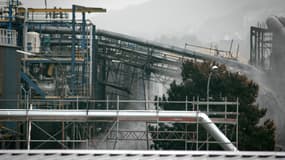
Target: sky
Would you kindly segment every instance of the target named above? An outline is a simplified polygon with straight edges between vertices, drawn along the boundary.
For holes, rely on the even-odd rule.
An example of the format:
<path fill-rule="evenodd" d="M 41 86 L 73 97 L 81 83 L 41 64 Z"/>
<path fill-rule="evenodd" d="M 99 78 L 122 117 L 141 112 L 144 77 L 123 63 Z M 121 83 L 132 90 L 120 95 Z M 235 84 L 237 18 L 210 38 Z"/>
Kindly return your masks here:
<path fill-rule="evenodd" d="M 209 47 L 213 44 L 218 46 L 219 49 L 227 50 L 229 47 L 229 41 L 234 39 L 234 47 L 240 44 L 241 56 L 246 60 L 249 56 L 249 32 L 250 26 L 265 22 L 266 18 L 273 15 L 285 15 L 285 0 L 71 0 L 47 0 L 48 7 L 71 7 L 72 3 L 85 6 L 94 7 L 102 7 L 107 9 L 107 13 L 97 13 L 89 14 L 88 17 L 96 24 L 98 28 L 126 34 L 133 36 L 140 37 L 144 39 L 153 40 L 178 46 L 183 47 L 186 42 L 188 43 L 202 45 Z M 44 0 L 22 0 L 25 7 L 44 7 Z"/>
<path fill-rule="evenodd" d="M 56 6 L 61 7 L 69 7 L 73 4 L 75 4 L 93 7 L 102 7 L 108 9 L 109 11 L 112 10 L 121 10 L 125 8 L 130 6 L 142 4 L 143 3 L 148 1 L 150 0 L 47 0 L 47 7 L 52 7 Z M 45 5 L 45 1 L 43 0 L 21 0 L 24 6 L 27 7 L 44 7 Z"/>

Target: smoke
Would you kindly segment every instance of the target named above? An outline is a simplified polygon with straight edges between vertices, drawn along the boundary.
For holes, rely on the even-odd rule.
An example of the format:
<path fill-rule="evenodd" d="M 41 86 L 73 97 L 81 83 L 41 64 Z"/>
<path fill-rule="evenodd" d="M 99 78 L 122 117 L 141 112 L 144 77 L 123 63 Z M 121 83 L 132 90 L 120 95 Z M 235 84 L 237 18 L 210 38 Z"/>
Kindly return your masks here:
<path fill-rule="evenodd" d="M 271 117 L 277 120 L 275 122 L 277 126 L 277 140 L 279 144 L 283 146 L 283 149 L 285 149 L 285 126 L 284 117 L 283 117 L 285 113 L 285 81 L 284 82 L 285 74 L 284 68 L 285 60 L 285 45 L 284 47 L 285 39 L 285 18 L 283 17 L 278 17 L 274 16 L 270 17 L 266 20 L 266 21 L 268 28 L 272 33 L 273 31 L 272 46 L 272 52 L 270 58 L 270 64 L 271 70 L 265 75 L 266 84 L 268 84 L 268 88 L 272 89 L 272 93 L 276 94 L 273 96 L 276 97 L 278 101 L 278 105 L 277 103 L 276 106 L 270 106 L 274 108 L 275 109 L 268 109 L 270 115 L 268 116 Z"/>
<path fill-rule="evenodd" d="M 266 119 L 271 119 L 273 120 L 276 127 L 276 132 L 275 136 L 277 146 L 282 147 L 284 150 L 285 142 L 285 120 L 284 122 L 285 109 L 284 92 L 280 92 L 281 87 L 278 88 L 274 87 L 274 83 L 276 76 L 269 76 L 270 73 L 261 71 L 255 68 L 254 70 L 243 72 L 242 70 L 241 72 L 245 73 L 249 79 L 251 79 L 256 82 L 259 86 L 259 90 L 258 97 L 256 101 L 260 108 L 266 108 L 267 112 L 265 116 L 260 122 L 261 125 Z M 284 86 L 284 82 L 282 82 L 283 84 Z"/>

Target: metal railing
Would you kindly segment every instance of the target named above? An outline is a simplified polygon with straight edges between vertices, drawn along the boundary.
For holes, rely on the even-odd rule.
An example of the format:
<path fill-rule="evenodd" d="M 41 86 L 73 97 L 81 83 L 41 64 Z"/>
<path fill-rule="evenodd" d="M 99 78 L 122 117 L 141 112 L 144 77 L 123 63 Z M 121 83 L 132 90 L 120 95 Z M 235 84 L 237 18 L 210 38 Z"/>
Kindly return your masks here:
<path fill-rule="evenodd" d="M 119 113 L 124 112 L 129 112 L 131 108 L 133 113 L 149 112 L 162 113 L 160 104 L 166 104 L 178 106 L 178 112 L 190 113 L 195 112 L 199 114 L 203 112 L 208 115 L 213 122 L 220 127 L 219 129 L 230 139 L 232 143 L 238 146 L 238 131 L 238 114 L 239 102 L 234 100 L 229 101 L 225 98 L 224 100 L 217 102 L 212 101 L 208 102 L 211 105 L 208 113 L 206 109 L 207 103 L 200 98 L 191 100 L 169 101 L 147 100 L 128 100 L 118 99 L 97 100 L 85 99 L 81 97 L 76 97 L 69 99 L 30 99 L 27 95 L 26 99 L 18 100 L 18 108 L 25 113 L 29 113 L 41 111 L 56 113 L 66 112 L 76 114 L 85 112 L 88 116 L 79 121 L 61 120 L 56 120 L 56 117 L 52 118 L 56 122 L 45 121 L 45 124 L 50 123 L 61 126 L 51 129 L 57 131 L 54 135 L 49 128 L 46 130 L 42 124 L 44 121 L 31 120 L 27 117 L 21 117 L 28 121 L 18 121 L 10 117 L 9 122 L 14 122 L 26 129 L 21 131 L 17 129 L 13 132 L 5 130 L 10 138 L 6 138 L 0 141 L 7 144 L 16 142 L 23 146 L 27 145 L 27 148 L 36 149 L 47 144 L 60 145 L 64 148 L 75 148 L 79 146 L 86 148 L 97 148 L 99 144 L 104 148 L 104 143 L 108 149 L 112 145 L 122 143 L 134 141 L 159 141 L 170 142 L 179 141 L 180 143 L 184 142 L 187 149 L 205 149 L 205 146 L 215 146 L 222 143 L 214 139 L 210 134 L 205 137 L 199 136 L 203 131 L 204 122 L 193 119 L 187 119 L 188 130 L 183 130 L 183 127 L 173 131 L 169 130 L 165 130 L 137 128 L 120 128 L 119 126 L 131 125 L 129 121 L 114 117 L 110 119 L 97 119 L 99 118 L 92 119 L 89 114 L 93 112 Z M 173 117 L 172 113 L 169 118 L 156 120 L 157 121 L 146 122 L 146 127 L 151 126 L 159 126 L 167 121 L 175 122 L 186 126 L 186 121 Z M 44 133 L 49 135 L 49 138 L 34 137 L 30 136 L 28 128 L 33 128 L 32 131 L 39 130 Z M 1 99 L 0 103 L 9 102 L 13 102 L 13 100 Z M 145 122 L 132 122 L 136 124 Z M 70 114 L 67 118 L 72 118 Z M 167 111 L 176 113 L 176 111 Z M 140 110 L 144 108 L 146 110 Z M 1 121 L 7 121 L 3 119 Z"/>
<path fill-rule="evenodd" d="M 0 30 L 0 45 L 3 46 L 12 46 L 16 47 L 17 45 L 17 32 L 15 30 L 1 29 Z"/>

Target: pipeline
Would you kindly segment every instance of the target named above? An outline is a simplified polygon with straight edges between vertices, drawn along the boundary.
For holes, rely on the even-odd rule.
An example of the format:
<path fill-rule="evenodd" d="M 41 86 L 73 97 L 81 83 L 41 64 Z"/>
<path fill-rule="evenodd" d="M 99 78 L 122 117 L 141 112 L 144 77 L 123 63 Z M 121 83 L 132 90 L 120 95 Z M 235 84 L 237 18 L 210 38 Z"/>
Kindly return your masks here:
<path fill-rule="evenodd" d="M 176 122 L 174 121 L 193 123 L 193 119 L 204 127 L 211 136 L 215 138 L 219 143 L 224 150 L 237 151 L 237 149 L 231 142 L 218 128 L 214 123 L 205 113 L 194 111 L 168 111 L 146 110 L 91 110 L 28 110 L 20 109 L 12 110 L 2 109 L 0 112 L 0 120 L 5 121 L 13 120 L 14 121 L 23 121 L 27 120 L 36 121 L 76 121 L 99 120 L 112 121 L 116 120 L 123 121 L 134 121 L 157 122 L 168 121 Z"/>
<path fill-rule="evenodd" d="M 253 67 L 247 64 L 240 63 L 240 62 L 215 56 L 205 54 L 197 52 L 191 50 L 178 47 L 159 43 L 158 42 L 150 41 L 139 38 L 134 37 L 123 34 L 113 32 L 100 29 L 98 29 L 95 33 L 99 36 L 103 36 L 134 43 L 156 49 L 167 51 L 181 56 L 194 58 L 204 60 L 215 61 L 222 64 L 235 68 L 239 68 L 240 70 L 249 71 L 254 71 Z M 72 34 L 72 29 L 67 27 L 44 26 L 30 26 L 29 31 L 34 31 L 44 33 L 51 33 L 56 34 L 54 33 L 63 34 Z M 80 30 L 79 29 L 74 32 L 77 34 L 81 34 Z"/>
<path fill-rule="evenodd" d="M 183 48 L 178 47 L 160 43 L 154 41 L 150 41 L 134 37 L 129 36 L 124 34 L 117 33 L 99 29 L 97 31 L 97 35 L 100 36 L 104 36 L 116 39 L 130 42 L 149 47 L 155 49 L 167 51 L 181 56 L 194 58 L 204 60 L 215 61 L 219 63 L 227 65 L 234 68 L 238 68 L 242 70 L 253 71 L 254 69 L 249 65 L 241 63 L 237 61 L 232 60 L 206 54 L 201 53 Z"/>

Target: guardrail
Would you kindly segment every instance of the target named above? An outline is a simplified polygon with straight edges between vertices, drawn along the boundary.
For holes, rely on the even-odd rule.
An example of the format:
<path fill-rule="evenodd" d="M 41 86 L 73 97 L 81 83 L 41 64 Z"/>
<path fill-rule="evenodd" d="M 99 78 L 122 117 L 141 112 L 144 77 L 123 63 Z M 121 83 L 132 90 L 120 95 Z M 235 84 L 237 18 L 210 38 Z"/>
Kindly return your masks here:
<path fill-rule="evenodd" d="M 17 32 L 15 30 L 1 29 L 0 30 L 0 45 L 3 46 L 11 46 L 16 47 L 17 45 Z"/>

